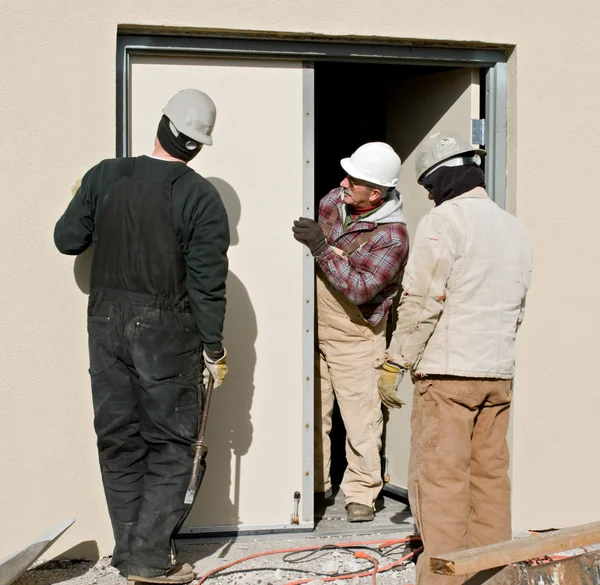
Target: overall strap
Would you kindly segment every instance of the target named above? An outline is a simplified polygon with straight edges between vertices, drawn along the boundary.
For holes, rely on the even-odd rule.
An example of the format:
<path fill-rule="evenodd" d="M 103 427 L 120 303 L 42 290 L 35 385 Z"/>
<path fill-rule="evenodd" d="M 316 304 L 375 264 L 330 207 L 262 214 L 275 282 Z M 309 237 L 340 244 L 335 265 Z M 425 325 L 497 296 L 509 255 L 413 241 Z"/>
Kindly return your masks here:
<path fill-rule="evenodd" d="M 371 239 L 378 233 L 386 229 L 388 224 L 377 225 L 374 229 L 362 233 L 353 240 L 349 245 L 344 247 L 345 253 L 349 256 L 360 247 Z"/>

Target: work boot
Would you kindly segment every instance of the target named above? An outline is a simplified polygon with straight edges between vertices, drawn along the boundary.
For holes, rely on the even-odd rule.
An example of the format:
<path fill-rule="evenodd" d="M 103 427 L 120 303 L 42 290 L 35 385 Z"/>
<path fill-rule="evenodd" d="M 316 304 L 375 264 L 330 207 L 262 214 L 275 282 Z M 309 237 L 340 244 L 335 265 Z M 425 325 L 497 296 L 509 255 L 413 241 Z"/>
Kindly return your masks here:
<path fill-rule="evenodd" d="M 134 585 L 135 582 L 153 583 L 162 584 L 184 584 L 189 583 L 195 579 L 195 574 L 192 566 L 186 563 L 182 565 L 178 564 L 169 571 L 162 575 L 146 577 L 144 576 L 128 575 L 128 585 Z"/>
<path fill-rule="evenodd" d="M 350 522 L 371 522 L 374 518 L 374 511 L 372 507 L 362 504 L 353 502 L 346 505 L 347 514 L 347 520 Z"/>

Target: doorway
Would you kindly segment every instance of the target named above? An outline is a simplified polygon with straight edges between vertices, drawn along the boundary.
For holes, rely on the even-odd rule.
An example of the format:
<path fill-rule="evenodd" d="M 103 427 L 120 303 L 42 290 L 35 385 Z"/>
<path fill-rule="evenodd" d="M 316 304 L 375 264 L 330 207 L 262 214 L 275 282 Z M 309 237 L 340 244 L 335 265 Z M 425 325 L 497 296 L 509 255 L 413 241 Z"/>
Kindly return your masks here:
<path fill-rule="evenodd" d="M 198 157 L 198 171 L 212 178 L 229 212 L 235 242 L 232 247 L 228 313 L 232 371 L 229 394 L 225 387 L 216 400 L 210 426 L 212 455 L 200 502 L 181 533 L 191 535 L 308 531 L 314 529 L 313 472 L 313 353 L 314 261 L 291 240 L 289 225 L 299 214 L 313 214 L 317 201 L 342 179 L 339 160 L 365 141 L 382 140 L 392 144 L 403 160 L 399 189 L 403 193 L 410 236 L 429 204 L 414 179 L 412 155 L 419 141 L 435 128 L 445 128 L 469 136 L 472 118 L 484 117 L 481 103 L 485 103 L 487 123 L 485 129 L 490 194 L 500 205 L 504 204 L 506 145 L 506 54 L 496 49 L 413 47 L 399 40 L 375 42 L 353 38 L 327 38 L 316 35 L 258 35 L 243 31 L 190 34 L 136 34 L 121 29 L 117 35 L 116 74 L 116 156 L 138 154 L 153 141 L 157 117 L 170 94 L 183 87 L 198 87 L 217 97 L 219 113 L 214 146 Z M 385 473 L 390 476 L 386 487 L 401 492 L 406 483 L 409 406 L 390 415 L 385 436 Z M 280 202 L 271 230 L 258 237 L 256 227 L 273 201 Z M 289 294 L 272 296 L 284 281 Z M 337 476 L 342 474 L 345 457 L 337 457 Z M 403 398 L 410 397 L 411 388 L 402 386 Z M 236 333 L 242 324 L 243 339 Z"/>
<path fill-rule="evenodd" d="M 399 155 L 402 161 L 399 185 L 403 198 L 409 236 L 413 238 L 418 221 L 432 208 L 424 189 L 416 184 L 414 166 L 414 153 L 419 143 L 434 131 L 453 131 L 472 141 L 472 120 L 483 118 L 485 72 L 477 68 L 412 65 L 321 62 L 314 64 L 315 140 L 315 210 L 323 196 L 338 185 L 345 175 L 340 166 L 340 159 L 351 155 L 362 143 L 379 141 L 389 143 Z M 400 391 L 407 405 L 402 410 L 390 412 L 384 407 L 384 426 L 382 464 L 385 488 L 376 505 L 378 513 L 395 518 L 403 507 L 382 496 L 392 496 L 407 504 L 407 491 L 412 383 L 405 379 Z M 343 499 L 338 490 L 346 467 L 344 426 L 337 403 L 334 409 L 331 439 L 331 475 L 333 494 L 325 499 L 319 494 L 315 499 L 315 522 L 319 525 L 328 518 L 344 516 Z M 394 330 L 396 302 L 389 316 L 388 337 Z"/>

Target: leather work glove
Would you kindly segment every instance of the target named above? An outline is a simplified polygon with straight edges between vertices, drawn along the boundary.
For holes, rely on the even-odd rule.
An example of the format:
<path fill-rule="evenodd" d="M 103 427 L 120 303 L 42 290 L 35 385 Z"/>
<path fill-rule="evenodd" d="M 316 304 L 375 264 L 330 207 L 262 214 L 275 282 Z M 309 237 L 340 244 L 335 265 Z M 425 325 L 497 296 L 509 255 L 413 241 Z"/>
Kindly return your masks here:
<path fill-rule="evenodd" d="M 384 361 L 381 367 L 381 373 L 378 382 L 378 389 L 380 398 L 382 403 L 391 409 L 396 408 L 401 408 L 406 403 L 398 397 L 397 392 L 406 370 L 392 362 Z"/>
<path fill-rule="evenodd" d="M 322 230 L 318 223 L 311 219 L 302 217 L 295 221 L 294 221 L 292 229 L 295 239 L 304 244 L 309 248 L 312 255 L 316 257 L 324 251 L 328 245 Z"/>
<path fill-rule="evenodd" d="M 76 194 L 78 190 L 81 185 L 81 178 L 78 178 L 75 183 L 71 188 L 72 196 L 74 197 Z"/>
<path fill-rule="evenodd" d="M 214 388 L 217 388 L 222 385 L 224 379 L 228 372 L 228 368 L 226 362 L 226 357 L 227 353 L 224 347 L 221 351 L 216 352 L 204 349 L 203 354 L 205 367 L 203 373 L 203 383 L 205 388 L 207 387 L 209 380 L 209 373 L 214 378 Z"/>

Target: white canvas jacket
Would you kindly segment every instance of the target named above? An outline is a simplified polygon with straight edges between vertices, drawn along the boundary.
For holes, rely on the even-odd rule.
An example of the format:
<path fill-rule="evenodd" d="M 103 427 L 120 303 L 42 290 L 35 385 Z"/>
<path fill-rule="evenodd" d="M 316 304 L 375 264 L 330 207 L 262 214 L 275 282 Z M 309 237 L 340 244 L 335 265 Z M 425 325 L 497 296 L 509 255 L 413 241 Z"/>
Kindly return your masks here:
<path fill-rule="evenodd" d="M 388 351 L 389 359 L 419 375 L 444 375 L 508 379 L 513 377 L 514 371 L 516 333 L 524 317 L 525 300 L 531 279 L 532 259 L 529 239 L 521 223 L 490 200 L 483 188 L 479 187 L 433 208 L 419 223 L 402 284 L 403 290 L 396 328 Z"/>

